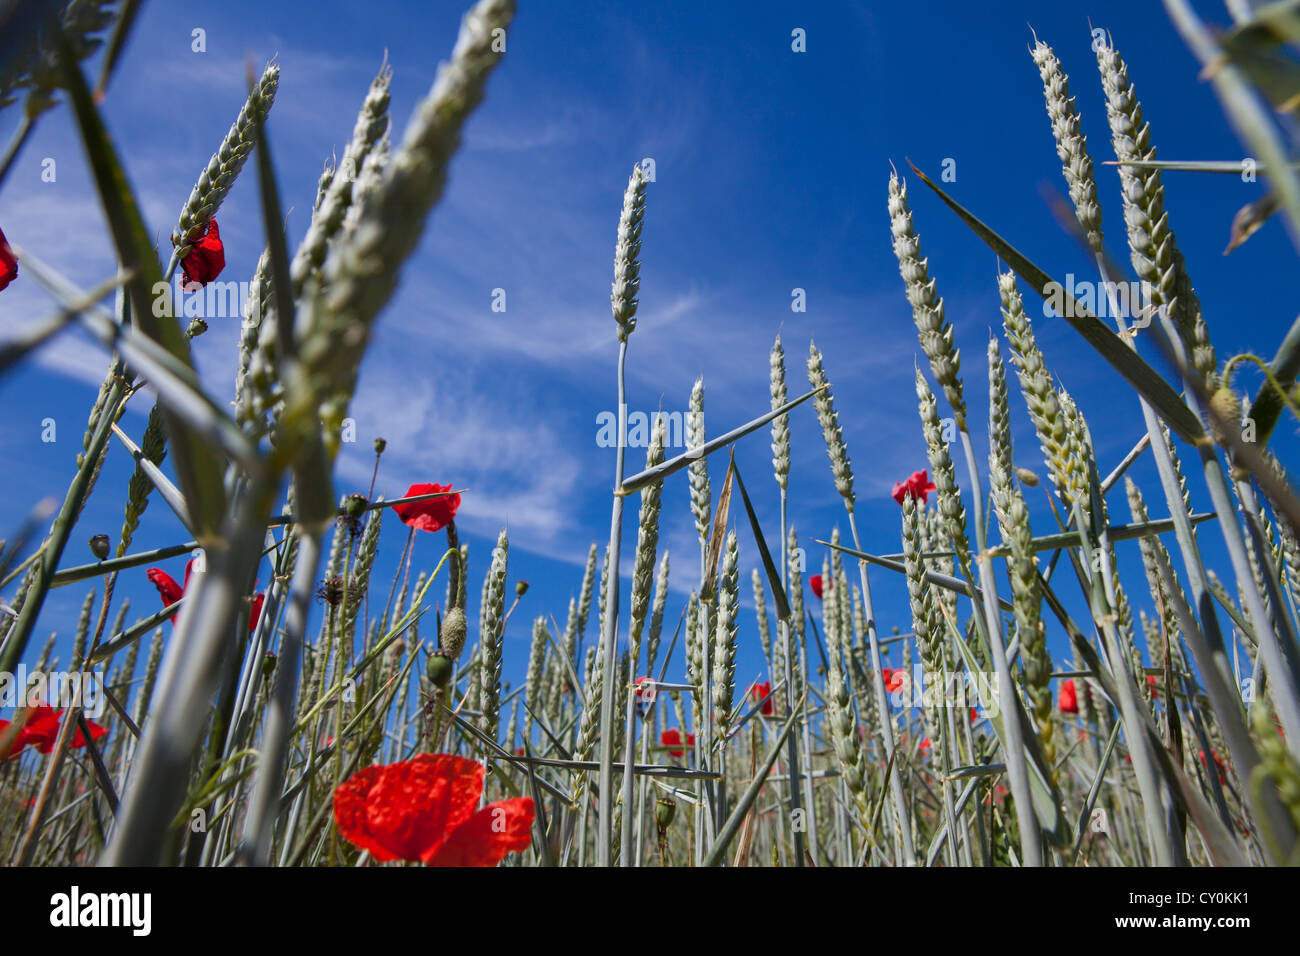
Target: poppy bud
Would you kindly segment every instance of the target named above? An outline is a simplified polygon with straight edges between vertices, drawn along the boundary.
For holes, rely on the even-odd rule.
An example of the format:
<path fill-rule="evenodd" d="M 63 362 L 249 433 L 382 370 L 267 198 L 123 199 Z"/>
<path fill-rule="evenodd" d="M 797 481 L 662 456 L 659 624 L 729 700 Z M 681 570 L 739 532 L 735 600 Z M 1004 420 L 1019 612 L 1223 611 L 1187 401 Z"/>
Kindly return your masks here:
<path fill-rule="evenodd" d="M 381 455 L 386 448 L 386 440 L 381 437 L 374 439 L 373 445 L 376 455 Z"/>
<path fill-rule="evenodd" d="M 267 652 L 264 657 L 262 664 L 262 675 L 264 679 L 270 679 L 275 669 L 277 661 L 277 657 L 275 653 L 271 652 Z"/>
<path fill-rule="evenodd" d="M 358 518 L 364 513 L 369 502 L 365 495 L 358 494 L 349 494 L 345 500 L 344 509 L 347 516 L 351 518 Z"/>
<path fill-rule="evenodd" d="M 446 615 L 443 619 L 440 637 L 440 647 L 452 661 L 458 658 L 464 646 L 467 634 L 467 623 L 464 611 L 460 607 L 456 606 L 449 609 Z"/>
<path fill-rule="evenodd" d="M 98 560 L 102 561 L 108 558 L 110 551 L 110 541 L 108 536 L 104 534 L 98 534 L 93 536 L 89 540 L 89 545 L 92 552 Z"/>
<path fill-rule="evenodd" d="M 516 587 L 515 589 L 517 597 L 522 597 L 527 592 L 529 585 L 526 580 L 521 580 L 516 583 Z"/>
<path fill-rule="evenodd" d="M 667 830 L 671 825 L 675 816 L 676 802 L 669 798 L 658 798 L 656 806 L 656 812 L 655 816 L 657 829 L 662 832 Z"/>
<path fill-rule="evenodd" d="M 440 688 L 445 687 L 451 678 L 454 670 L 454 663 L 447 651 L 439 649 L 432 652 L 429 657 L 426 669 L 426 674 L 431 683 Z"/>
<path fill-rule="evenodd" d="M 191 322 L 187 329 L 186 336 L 191 339 L 201 335 L 208 330 L 208 325 L 203 319 L 195 317 Z"/>
<path fill-rule="evenodd" d="M 1210 408 L 1213 414 L 1213 418 L 1232 423 L 1238 421 L 1241 415 L 1240 404 L 1237 397 L 1229 387 L 1222 386 L 1215 391 L 1210 400 Z"/>

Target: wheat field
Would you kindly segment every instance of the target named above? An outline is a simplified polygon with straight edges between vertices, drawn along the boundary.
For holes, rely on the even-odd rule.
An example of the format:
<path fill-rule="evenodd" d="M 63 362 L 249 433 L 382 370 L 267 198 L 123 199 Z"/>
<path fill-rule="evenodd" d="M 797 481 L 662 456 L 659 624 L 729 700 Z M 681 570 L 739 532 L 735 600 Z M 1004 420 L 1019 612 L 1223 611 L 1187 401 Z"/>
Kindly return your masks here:
<path fill-rule="evenodd" d="M 343 479 L 336 468 L 367 353 L 446 187 L 467 124 L 507 62 L 515 0 L 477 0 L 399 135 L 387 62 L 374 75 L 343 151 L 326 164 L 301 242 L 289 243 L 272 140 L 280 65 L 249 71 L 246 101 L 199 175 L 157 248 L 127 174 L 135 157 L 110 137 L 99 104 L 140 5 L 73 0 L 12 13 L 0 73 L 0 115 L 14 131 L 0 159 L 2 183 L 40 121 L 55 109 L 75 122 L 118 266 L 110 276 L 69 276 L 44 263 L 15 229 L 0 235 L 0 304 L 23 284 L 41 289 L 48 312 L 24 316 L 0 348 L 0 373 L 11 374 L 73 326 L 100 344 L 105 370 L 66 484 L 40 503 L 7 499 L 0 564 L 0 860 L 19 866 L 1135 867 L 1300 865 L 1300 500 L 1269 440 L 1297 428 L 1300 318 L 1266 355 L 1217 353 L 1214 316 L 1204 312 L 1170 222 L 1196 223 L 1196 209 L 1165 208 L 1164 177 L 1241 173 L 1242 160 L 1159 161 L 1128 65 L 1109 33 L 1096 31 L 1092 61 L 1062 58 L 1033 36 L 1021 73 L 1041 86 L 1045 114 L 1002 121 L 1033 126 L 1060 161 L 1060 193 L 1038 216 L 1076 242 L 1095 274 L 1063 283 L 1004 237 L 1000 203 L 902 159 L 874 181 L 875 255 L 894 258 L 917 337 L 913 432 L 927 452 L 893 487 L 894 524 L 866 527 L 867 448 L 850 446 L 843 423 L 862 413 L 837 393 L 837 354 L 778 334 L 770 347 L 770 404 L 742 423 L 705 416 L 705 382 L 697 381 L 683 414 L 651 415 L 629 439 L 638 357 L 639 298 L 656 281 L 649 250 L 674 238 L 656 223 L 654 175 L 632 155 L 621 208 L 608 210 L 614 262 L 609 318 L 588 335 L 618 348 L 608 379 L 608 441 L 584 451 L 584 467 L 611 475 L 609 539 L 591 542 L 567 607 L 540 607 L 511 568 L 509 527 L 490 550 L 461 541 L 456 513 L 476 493 L 443 473 L 384 499 L 385 439 L 374 437 L 370 486 Z M 1290 138 L 1300 88 L 1282 59 L 1300 46 L 1298 5 L 1229 3 L 1215 31 L 1183 0 L 1165 0 L 1170 26 L 1188 44 L 1268 191 L 1232 224 L 1236 247 L 1272 218 L 1300 238 L 1300 179 Z M 217 290 L 229 278 L 219 220 L 239 176 L 265 245 L 240 305 L 235 387 L 216 394 L 195 371 L 206 323 L 175 308 L 172 289 Z M 1000 270 L 980 291 L 994 317 L 985 354 L 962 356 L 920 236 L 944 217 L 964 225 L 972 256 L 996 255 Z M 1100 357 L 1131 408 L 1137 442 L 1122 460 L 1102 460 L 1067 368 L 1050 367 L 1039 342 L 1046 321 L 1070 326 L 1076 346 Z M 838 492 L 844 516 L 830 528 L 806 520 L 791 472 Z M 672 488 L 687 496 L 696 549 L 669 555 L 660 532 Z M 79 519 L 91 497 L 124 503 L 120 532 L 91 536 Z M 114 594 L 118 579 L 148 582 L 162 600 L 143 615 Z M 167 519 L 185 530 L 166 548 L 133 547 L 140 525 Z M 906 589 L 904 617 L 877 620 L 872 587 Z M 49 598 L 61 586 L 85 594 L 78 620 L 60 620 Z M 735 449 L 769 444 L 772 471 L 739 470 Z M 791 442 L 825 446 L 826 464 L 805 477 Z M 100 477 L 109 456 L 134 468 L 124 488 Z M 1083 108 L 1110 127 L 1109 144 L 1083 135 Z M 1152 462 L 1159 480 L 1140 487 L 1129 467 Z M 132 435 L 124 415 L 131 399 L 148 426 Z M 1117 181 L 1123 208 L 1101 205 Z"/>

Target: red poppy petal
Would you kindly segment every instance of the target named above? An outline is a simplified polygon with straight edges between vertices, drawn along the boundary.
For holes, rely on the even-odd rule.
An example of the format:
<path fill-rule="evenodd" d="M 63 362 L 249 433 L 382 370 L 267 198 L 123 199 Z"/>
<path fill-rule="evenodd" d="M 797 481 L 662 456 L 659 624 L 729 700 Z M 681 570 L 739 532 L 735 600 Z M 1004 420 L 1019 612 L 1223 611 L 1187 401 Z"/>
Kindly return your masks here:
<path fill-rule="evenodd" d="M 416 860 L 435 851 L 453 829 L 470 818 L 482 792 L 483 767 L 473 761 L 445 754 L 422 754 L 411 760 L 383 767 L 365 796 L 365 831 L 390 854 L 408 860 Z"/>
<path fill-rule="evenodd" d="M 252 633 L 256 631 L 257 626 L 263 606 L 265 597 L 264 593 L 257 593 L 251 604 L 249 619 L 249 632 Z"/>
<path fill-rule="evenodd" d="M 0 231 L 0 290 L 5 289 L 18 274 L 17 262 L 1 229 Z"/>
<path fill-rule="evenodd" d="M 108 728 L 104 727 L 89 719 L 86 719 L 86 723 L 90 730 L 92 740 L 97 741 L 103 737 L 108 733 Z M 81 748 L 86 746 L 87 742 L 81 729 L 78 725 L 72 741 L 70 745 L 73 748 Z"/>
<path fill-rule="evenodd" d="M 369 851 L 376 860 L 384 862 L 397 858 L 367 829 L 366 808 L 368 795 L 384 768 L 372 766 L 359 771 L 338 787 L 334 794 L 334 814 L 336 825 L 341 836 L 361 849 Z"/>
<path fill-rule="evenodd" d="M 476 761 L 449 754 L 421 754 L 412 761 L 422 763 L 431 775 L 450 781 L 450 787 L 447 791 L 446 825 L 448 830 L 462 824 L 472 816 L 482 795 L 483 787 L 484 767 Z"/>
<path fill-rule="evenodd" d="M 224 248 L 219 239 L 214 242 L 205 242 L 204 253 L 205 263 L 208 270 L 208 281 L 212 281 L 219 277 L 225 266 Z"/>
<path fill-rule="evenodd" d="M 492 803 L 477 812 L 466 822 L 457 827 L 444 842 L 423 858 L 426 864 L 432 866 L 483 867 L 495 866 L 507 853 L 526 850 L 531 844 L 531 834 L 534 815 L 534 804 L 530 797 L 520 797 Z"/>
<path fill-rule="evenodd" d="M 160 568 L 149 568 L 146 573 L 147 578 L 157 589 L 165 607 L 169 607 L 180 599 L 183 593 L 182 587 L 168 574 Z"/>
<path fill-rule="evenodd" d="M 22 745 L 34 747 L 42 753 L 47 754 L 51 751 L 59 730 L 59 715 L 61 711 L 57 712 L 46 703 L 29 709 L 27 719 L 19 735 L 19 741 Z"/>
<path fill-rule="evenodd" d="M 453 520 L 460 503 L 459 494 L 396 505 L 393 509 L 404 523 L 418 530 L 433 532 L 442 530 Z M 427 483 L 412 484 L 403 497 L 407 497 L 451 491 L 453 486 Z"/>

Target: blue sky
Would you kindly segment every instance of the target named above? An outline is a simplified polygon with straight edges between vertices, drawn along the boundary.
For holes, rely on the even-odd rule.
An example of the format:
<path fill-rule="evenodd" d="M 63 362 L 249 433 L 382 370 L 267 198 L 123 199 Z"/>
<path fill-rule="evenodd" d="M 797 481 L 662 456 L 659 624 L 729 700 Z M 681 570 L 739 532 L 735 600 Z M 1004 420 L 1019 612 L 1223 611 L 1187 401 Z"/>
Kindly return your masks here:
<path fill-rule="evenodd" d="M 389 440 L 376 490 L 392 499 L 414 481 L 452 482 L 468 489 L 458 524 L 471 545 L 471 594 L 476 594 L 497 529 L 510 526 L 510 577 L 532 584 L 507 632 L 506 680 L 522 676 L 533 616 L 563 618 L 590 542 L 607 540 L 613 451 L 596 445 L 597 415 L 615 408 L 615 327 L 607 305 L 618 211 L 631 165 L 648 156 L 656 163 L 645 223 L 639 324 L 629 346 L 629 408 L 682 411 L 696 376 L 705 378 L 707 431 L 714 435 L 768 410 L 768 351 L 779 329 L 785 339 L 791 395 L 803 392 L 809 337 L 823 350 L 854 467 L 863 547 L 880 554 L 898 551 L 899 511 L 889 487 L 925 462 L 911 379 L 921 356 L 890 242 L 885 191 L 891 164 L 908 158 L 934 175 L 955 159 L 954 194 L 1055 275 L 1093 278 L 1087 258 L 1052 219 L 1041 190 L 1064 192 L 1036 70 L 1028 54 L 1033 28 L 1063 59 L 1097 163 L 1112 156 L 1088 24 L 1108 28 L 1125 56 L 1162 158 L 1237 159 L 1243 154 L 1159 3 L 600 3 L 524 3 L 485 102 L 470 123 L 446 193 L 378 326 L 353 408 L 358 440 L 339 456 L 337 492 L 366 490 L 375 435 Z M 321 164 L 342 152 L 366 88 L 386 55 L 393 68 L 394 140 L 453 44 L 462 2 L 146 4 L 103 108 L 151 227 L 164 245 L 192 183 L 244 101 L 246 68 L 275 56 L 283 74 L 269 130 L 292 243 L 306 230 Z M 1294 316 L 1294 249 L 1277 221 L 1229 257 L 1222 256 L 1232 214 L 1264 189 L 1234 178 L 1168 174 L 1167 207 L 1221 357 L 1249 349 L 1269 357 Z M 106 357 L 91 343 L 68 334 L 0 382 L 1 485 L 12 526 L 40 497 L 64 494 Z M 47 115 L 0 192 L 0 225 L 11 239 L 87 287 L 111 274 L 112 251 L 66 109 Z M 912 211 L 961 351 L 978 448 L 984 454 L 986 338 L 1000 327 L 993 255 L 912 177 Z M 1114 466 L 1144 430 L 1134 397 L 1063 321 L 1040 318 L 1035 327 L 1048 361 L 1087 415 L 1104 472 Z M 846 526 L 811 406 L 794 413 L 791 518 L 806 542 Z M 661 539 L 675 566 L 667 627 L 675 624 L 698 561 L 684 472 L 666 484 Z M 251 166 L 219 213 L 229 280 L 250 277 L 263 243 Z M 100 530 L 116 539 L 130 460 L 115 446 L 64 562 L 90 560 L 83 541 Z M 215 318 L 193 349 L 205 384 L 224 400 L 232 397 L 239 322 Z M 738 445 L 736 457 L 772 544 L 777 542 L 778 503 L 765 430 Z M 23 276 L 0 297 L 0 334 L 10 335 L 52 308 L 33 281 Z M 881 632 L 909 628 L 901 578 L 876 570 L 873 583 Z M 1108 247 L 1127 262 L 1116 173 L 1098 165 Z M 132 550 L 177 543 L 184 533 L 160 501 L 152 501 Z M 84 590 L 54 591 L 37 637 L 72 630 Z M 1023 403 L 1012 393 L 1016 462 L 1047 478 Z M 1150 608 L 1134 544 L 1119 556 L 1134 607 Z M 757 635 L 750 612 L 742 617 L 741 685 L 758 675 Z M 142 571 L 118 581 L 140 615 L 158 606 Z M 390 519 L 379 573 L 395 565 L 406 531 Z M 742 603 L 751 608 L 748 574 L 759 558 L 742 526 Z M 1145 459 L 1132 472 L 1163 517 L 1153 468 Z M 128 434 L 141 435 L 149 400 L 141 395 L 124 420 Z M 1295 458 L 1294 425 L 1285 422 L 1274 444 L 1284 463 Z M 1056 530 L 1040 494 L 1030 504 L 1040 533 Z M 420 540 L 416 565 L 431 566 L 442 544 Z M 55 419 L 58 441 L 41 442 L 42 419 Z M 57 182 L 41 182 L 43 159 L 56 159 Z M 192 29 L 206 30 L 207 52 L 191 51 Z M 791 311 L 792 289 L 806 290 L 807 312 Z M 1211 557 L 1221 554 L 1216 530 L 1201 533 Z M 1202 481 L 1192 476 L 1193 504 L 1206 511 Z M 793 29 L 806 30 L 806 52 L 791 51 Z M 493 289 L 506 290 L 506 312 L 492 312 Z M 1112 517 L 1127 520 L 1122 490 L 1112 500 Z M 632 519 L 625 540 L 626 572 L 636 533 Z M 3 137 L 17 114 L 0 113 Z M 713 462 L 716 492 L 726 459 Z"/>

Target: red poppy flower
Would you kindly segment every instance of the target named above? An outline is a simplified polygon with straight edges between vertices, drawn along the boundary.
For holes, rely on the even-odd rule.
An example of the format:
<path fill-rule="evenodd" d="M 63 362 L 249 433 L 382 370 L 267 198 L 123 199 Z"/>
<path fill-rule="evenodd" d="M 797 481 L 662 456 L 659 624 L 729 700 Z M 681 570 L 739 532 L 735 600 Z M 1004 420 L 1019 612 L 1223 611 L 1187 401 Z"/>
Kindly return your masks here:
<path fill-rule="evenodd" d="M 928 755 L 931 749 L 931 740 L 927 737 L 923 739 L 918 748 L 919 753 L 923 755 Z"/>
<path fill-rule="evenodd" d="M 57 710 L 46 704 L 42 704 L 30 709 L 26 723 L 19 732 L 8 756 L 17 755 L 25 746 L 34 746 L 41 754 L 50 754 L 59 734 L 63 709 Z M 88 718 L 86 722 L 90 730 L 92 739 L 98 740 L 109 731 Z M 74 748 L 86 747 L 86 739 L 79 726 L 75 731 L 70 746 Z M 0 726 L 0 733 L 6 728 Z M 4 720 L 3 724 L 7 726 L 8 722 Z"/>
<path fill-rule="evenodd" d="M 182 262 L 183 286 L 186 290 L 199 288 L 216 279 L 223 270 L 225 265 L 224 246 L 221 240 L 216 220 L 212 218 L 208 222 L 202 234 L 191 243 L 191 249 Z"/>
<path fill-rule="evenodd" d="M 762 701 L 761 713 L 764 717 L 773 715 L 773 703 L 771 697 L 771 686 L 770 682 L 755 683 L 751 688 L 750 693 L 751 698 L 755 701 Z"/>
<path fill-rule="evenodd" d="M 970 710 L 970 719 L 972 723 L 976 723 L 978 720 L 978 712 L 977 708 L 972 707 Z"/>
<path fill-rule="evenodd" d="M 922 504 L 926 504 L 928 500 L 928 493 L 937 489 L 930 480 L 926 469 L 912 473 L 905 481 L 895 483 L 892 490 L 892 496 L 897 503 L 902 504 L 907 496 L 920 500 Z"/>
<path fill-rule="evenodd" d="M 260 592 L 254 596 L 251 603 L 248 628 L 250 633 L 255 632 L 260 616 L 265 598 L 264 593 Z"/>
<path fill-rule="evenodd" d="M 0 290 L 4 290 L 18 274 L 17 263 L 15 258 L 2 230 L 0 230 Z"/>
<path fill-rule="evenodd" d="M 190 559 L 187 563 L 183 584 L 179 584 L 168 574 L 160 568 L 148 568 L 146 574 L 151 583 L 155 585 L 166 609 L 181 599 L 188 588 L 192 573 L 192 569 L 196 559 Z M 252 599 L 249 617 L 249 632 L 255 631 L 263 605 L 265 594 L 259 591 Z M 174 615 L 171 622 L 175 625 L 177 619 Z"/>
<path fill-rule="evenodd" d="M 455 494 L 392 506 L 401 520 L 410 527 L 429 532 L 437 532 L 446 527 L 454 518 L 460 503 L 460 494 Z M 408 497 L 452 491 L 453 485 L 449 484 L 444 486 L 430 483 L 412 484 L 403 497 Z"/>
<path fill-rule="evenodd" d="M 1226 770 L 1222 760 L 1218 754 L 1212 750 L 1211 755 L 1215 764 L 1217 765 L 1220 784 L 1226 783 Z M 1209 765 L 1203 750 L 1199 750 L 1198 753 L 1201 760 L 1208 770 Z"/>
<path fill-rule="evenodd" d="M 811 590 L 818 599 L 822 599 L 823 595 L 823 588 L 829 589 L 830 585 L 828 581 L 824 586 L 823 580 L 821 575 L 812 575 L 807 579 Z"/>
<path fill-rule="evenodd" d="M 1146 683 L 1150 688 L 1150 695 L 1153 700 L 1158 700 L 1159 698 L 1157 677 L 1154 675 L 1148 674 L 1145 678 Z"/>
<path fill-rule="evenodd" d="M 489 804 L 476 810 L 483 788 L 483 766 L 477 762 L 448 754 L 421 754 L 408 761 L 364 768 L 339 786 L 334 792 L 334 816 L 341 836 L 382 862 L 399 859 L 422 862 L 432 866 L 494 866 L 507 854 L 529 848 L 535 808 L 531 797 L 514 798 Z"/>
<path fill-rule="evenodd" d="M 668 747 L 680 747 L 682 743 L 682 736 L 680 731 L 676 728 L 672 728 L 661 732 L 661 745 Z M 680 757 L 684 755 L 684 750 L 680 749 L 670 749 L 669 754 L 675 757 Z M 695 742 L 695 735 L 687 733 L 687 746 L 694 746 Z"/>
<path fill-rule="evenodd" d="M 159 568 L 149 568 L 146 572 L 147 579 L 155 585 L 163 602 L 164 608 L 171 606 L 180 600 L 188 583 L 194 558 L 186 564 L 185 585 L 178 584 L 168 573 Z"/>
<path fill-rule="evenodd" d="M 639 702 L 645 693 L 648 692 L 653 699 L 654 694 L 654 680 L 648 675 L 637 678 L 635 685 L 635 697 Z"/>
<path fill-rule="evenodd" d="M 882 675 L 885 685 L 886 690 L 891 693 L 900 690 L 903 686 L 905 675 L 904 669 L 882 668 Z"/>
<path fill-rule="evenodd" d="M 1058 709 L 1064 714 L 1078 714 L 1078 705 L 1076 689 L 1073 679 L 1067 678 L 1061 684 L 1058 695 Z"/>
<path fill-rule="evenodd" d="M 19 740 L 23 745 L 35 747 L 43 753 L 50 753 L 59 731 L 59 716 L 63 711 L 56 712 L 48 705 L 42 704 L 30 709 L 26 722 L 19 734 Z"/>

